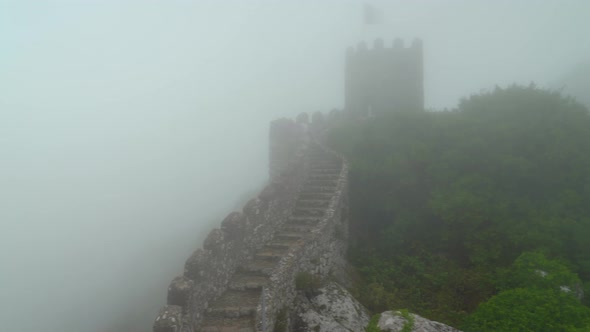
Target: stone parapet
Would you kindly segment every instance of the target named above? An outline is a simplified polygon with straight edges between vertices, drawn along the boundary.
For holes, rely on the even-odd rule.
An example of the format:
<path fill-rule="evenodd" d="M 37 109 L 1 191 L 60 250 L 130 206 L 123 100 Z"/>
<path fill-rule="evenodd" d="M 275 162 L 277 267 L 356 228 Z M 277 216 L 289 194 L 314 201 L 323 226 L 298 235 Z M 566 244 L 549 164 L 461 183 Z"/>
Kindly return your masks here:
<path fill-rule="evenodd" d="M 295 299 L 295 278 L 298 273 L 304 271 L 323 277 L 328 276 L 336 264 L 343 263 L 348 233 L 347 166 L 341 157 L 320 144 L 314 137 L 319 137 L 318 131 L 325 129 L 325 118 L 315 113 L 310 125 L 307 116 L 299 115 L 296 121 L 283 119 L 272 122 L 270 129 L 270 182 L 255 199 L 250 200 L 240 212 L 231 212 L 221 223 L 220 227 L 211 231 L 204 241 L 202 248 L 196 250 L 186 261 L 183 275 L 175 277 L 168 288 L 167 305 L 161 309 L 153 325 L 153 332 L 232 331 L 249 331 L 271 329 L 278 312 L 289 305 Z"/>

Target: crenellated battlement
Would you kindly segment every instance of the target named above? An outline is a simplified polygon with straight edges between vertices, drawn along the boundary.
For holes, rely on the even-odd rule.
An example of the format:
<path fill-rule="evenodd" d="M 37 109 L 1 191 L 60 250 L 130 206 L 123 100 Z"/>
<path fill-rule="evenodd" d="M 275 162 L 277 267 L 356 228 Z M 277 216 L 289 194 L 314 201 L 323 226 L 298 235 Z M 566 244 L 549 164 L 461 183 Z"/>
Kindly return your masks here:
<path fill-rule="evenodd" d="M 392 52 L 396 51 L 400 52 L 417 51 L 422 51 L 423 45 L 422 40 L 417 38 L 413 39 L 412 43 L 406 47 L 403 39 L 399 38 L 394 39 L 390 46 L 385 45 L 384 40 L 379 38 L 373 41 L 372 48 L 369 48 L 368 43 L 364 41 L 358 43 L 355 47 L 351 47 L 347 48 L 347 56 L 361 55 L 367 52 L 377 52 L 382 51 L 386 52 L 388 51 Z"/>

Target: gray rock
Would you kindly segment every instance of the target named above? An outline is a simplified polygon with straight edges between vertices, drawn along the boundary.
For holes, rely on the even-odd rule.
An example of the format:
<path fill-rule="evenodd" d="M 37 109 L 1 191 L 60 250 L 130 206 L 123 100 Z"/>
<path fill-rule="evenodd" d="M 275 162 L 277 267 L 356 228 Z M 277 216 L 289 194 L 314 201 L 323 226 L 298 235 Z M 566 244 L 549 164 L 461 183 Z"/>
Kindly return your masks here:
<path fill-rule="evenodd" d="M 303 295 L 299 295 L 296 300 L 295 309 L 296 316 L 294 330 L 299 331 L 330 332 L 362 332 L 368 323 L 370 317 L 367 310 L 357 301 L 353 298 L 351 294 L 338 284 L 334 282 L 330 282 L 325 286 L 319 289 L 317 294 L 313 298 L 309 299 Z"/>
<path fill-rule="evenodd" d="M 560 285 L 559 288 L 560 291 L 574 295 L 577 299 L 581 301 L 584 297 L 585 296 L 582 284 L 580 283 L 574 283 L 570 285 Z M 536 269 L 535 271 L 534 269 L 535 274 L 543 278 L 546 278 L 549 274 L 549 273 L 543 270 Z"/>
<path fill-rule="evenodd" d="M 462 332 L 459 330 L 439 322 L 429 320 L 418 315 L 414 314 L 410 314 L 414 319 L 414 324 L 412 332 Z M 390 332 L 398 332 L 402 330 L 407 321 L 400 313 L 399 311 L 387 311 L 382 313 L 377 326 L 383 331 Z"/>

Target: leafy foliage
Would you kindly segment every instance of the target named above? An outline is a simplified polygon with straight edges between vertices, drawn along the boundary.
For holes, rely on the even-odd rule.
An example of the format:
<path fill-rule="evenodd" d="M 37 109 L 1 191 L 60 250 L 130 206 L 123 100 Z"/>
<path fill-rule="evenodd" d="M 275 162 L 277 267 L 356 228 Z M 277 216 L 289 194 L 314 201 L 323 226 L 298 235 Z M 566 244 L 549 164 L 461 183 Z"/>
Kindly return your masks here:
<path fill-rule="evenodd" d="M 581 293 L 582 285 L 581 281 L 576 274 L 572 273 L 565 263 L 560 261 L 547 259 L 542 253 L 534 252 L 525 252 L 516 259 L 511 269 L 502 280 L 498 280 L 498 288 L 501 290 L 516 288 L 533 288 L 559 290 L 563 287 L 567 287 L 575 293 L 578 288 Z"/>
<path fill-rule="evenodd" d="M 414 327 L 414 322 L 415 324 L 414 318 L 409 312 L 407 309 L 400 309 L 399 311 L 401 316 L 405 318 L 406 322 L 400 332 L 412 332 Z"/>
<path fill-rule="evenodd" d="M 493 331 L 529 331 L 533 332 L 571 331 L 590 326 L 590 308 L 584 306 L 571 295 L 554 290 L 527 288 L 518 288 L 502 292 L 481 305 L 473 314 L 468 317 L 463 327 L 465 332 L 474 331 L 480 332 Z"/>
<path fill-rule="evenodd" d="M 286 332 L 288 329 L 288 316 L 287 314 L 288 312 L 286 307 L 282 307 L 277 313 L 273 330 L 273 332 Z"/>
<path fill-rule="evenodd" d="M 353 241 L 351 259 L 366 280 L 355 294 L 373 311 L 405 307 L 424 316 L 457 326 L 483 302 L 500 291 L 520 287 L 528 281 L 530 269 L 545 268 L 553 272 L 554 278 L 538 280 L 538 291 L 552 291 L 544 286 L 564 282 L 575 284 L 578 273 L 582 280 L 590 280 L 590 203 L 590 115 L 584 106 L 555 92 L 542 90 L 532 86 L 500 88 L 462 100 L 456 110 L 445 112 L 394 113 L 386 117 L 344 122 L 328 135 L 329 144 L 346 155 L 350 163 L 350 199 Z M 510 266 L 519 256 L 514 269 Z M 556 266 L 554 258 L 560 258 Z"/>
<path fill-rule="evenodd" d="M 378 323 L 380 318 L 380 314 L 377 314 L 372 316 L 367 327 L 365 328 L 365 332 L 381 332 L 381 330 L 378 326 Z"/>
<path fill-rule="evenodd" d="M 299 291 L 303 291 L 306 295 L 311 296 L 318 292 L 318 289 L 321 288 L 321 279 L 317 276 L 307 272 L 299 272 L 295 277 L 295 288 Z"/>
<path fill-rule="evenodd" d="M 547 259 L 543 254 L 527 252 L 518 257 L 504 278 L 500 280 L 500 289 L 506 289 L 480 305 L 475 312 L 466 319 L 463 328 L 467 332 L 474 331 L 575 331 L 586 326 L 590 326 L 590 309 L 581 304 L 578 298 L 581 288 L 580 279 L 566 267 L 561 261 Z"/>

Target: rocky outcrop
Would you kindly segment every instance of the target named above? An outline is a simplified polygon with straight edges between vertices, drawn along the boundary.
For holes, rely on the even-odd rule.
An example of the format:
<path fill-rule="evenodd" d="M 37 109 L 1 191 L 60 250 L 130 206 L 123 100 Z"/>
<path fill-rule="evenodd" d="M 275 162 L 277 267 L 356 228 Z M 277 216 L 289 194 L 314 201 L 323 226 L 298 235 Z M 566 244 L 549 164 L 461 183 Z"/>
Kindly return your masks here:
<path fill-rule="evenodd" d="M 429 320 L 418 315 L 410 313 L 411 319 L 414 323 L 410 323 L 399 311 L 386 311 L 381 314 L 378 324 L 378 327 L 385 332 L 401 332 L 406 324 L 413 324 L 412 332 L 461 332 L 461 331 L 452 327 L 439 322 Z"/>
<path fill-rule="evenodd" d="M 319 289 L 311 296 L 301 293 L 296 299 L 293 309 L 294 320 L 292 330 L 294 332 L 312 331 L 319 332 L 362 332 L 369 321 L 369 312 L 359 302 L 354 299 L 350 293 L 341 286 L 335 282 L 331 282 Z"/>
<path fill-rule="evenodd" d="M 570 294 L 576 297 L 580 302 L 584 297 L 584 289 L 582 284 L 578 281 L 578 282 L 573 281 L 568 284 L 559 285 L 558 289 L 562 292 Z M 544 270 L 536 269 L 534 271 L 535 277 L 547 278 L 549 275 L 549 278 L 555 277 L 550 274 L 553 274 Z"/>
<path fill-rule="evenodd" d="M 345 289 L 336 282 L 331 282 L 314 291 L 300 291 L 291 309 L 291 322 L 289 332 L 364 332 L 370 320 L 369 311 L 361 304 Z M 429 320 L 418 315 L 409 313 L 405 316 L 399 311 L 386 311 L 381 314 L 377 326 L 383 332 L 402 332 L 407 325 L 412 326 L 411 332 L 462 332 L 457 329 L 439 322 Z M 409 321 L 406 317 L 410 317 Z"/>

